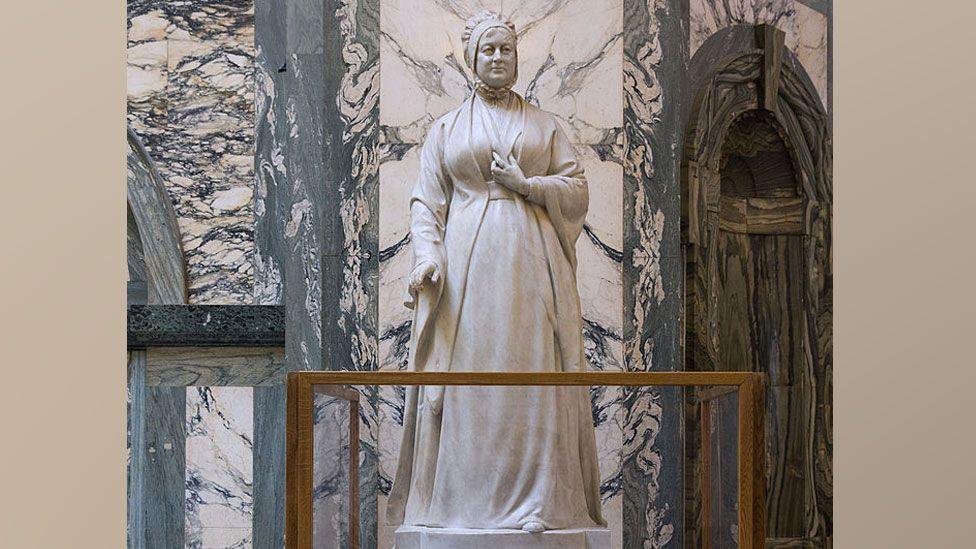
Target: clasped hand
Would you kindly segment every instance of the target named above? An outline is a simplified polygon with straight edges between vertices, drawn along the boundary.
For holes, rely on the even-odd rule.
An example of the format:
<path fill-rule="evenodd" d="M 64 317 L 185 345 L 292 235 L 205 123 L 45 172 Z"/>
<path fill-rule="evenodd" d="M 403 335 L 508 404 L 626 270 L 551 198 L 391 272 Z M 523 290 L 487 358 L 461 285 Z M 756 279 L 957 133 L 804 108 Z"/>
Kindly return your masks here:
<path fill-rule="evenodd" d="M 492 155 L 494 159 L 491 164 L 491 171 L 494 181 L 524 196 L 528 195 L 529 182 L 528 181 L 513 155 L 509 155 L 508 159 L 504 159 L 496 152 L 492 150 Z"/>

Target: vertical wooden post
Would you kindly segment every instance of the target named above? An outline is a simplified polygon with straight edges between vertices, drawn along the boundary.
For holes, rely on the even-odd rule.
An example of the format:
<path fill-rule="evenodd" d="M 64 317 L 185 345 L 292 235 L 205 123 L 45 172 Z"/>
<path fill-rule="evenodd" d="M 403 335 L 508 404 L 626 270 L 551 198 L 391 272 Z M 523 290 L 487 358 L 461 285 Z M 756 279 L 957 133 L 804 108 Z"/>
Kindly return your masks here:
<path fill-rule="evenodd" d="M 297 387 L 300 380 L 291 372 L 286 379 L 287 389 L 286 400 L 286 519 L 285 540 L 287 549 L 296 549 L 297 543 L 298 531 L 300 527 L 298 520 L 298 500 L 297 495 L 298 491 L 297 468 L 298 426 L 297 403 L 298 392 Z"/>
<path fill-rule="evenodd" d="M 763 428 L 763 403 L 765 395 L 762 374 L 755 373 L 740 385 L 738 398 L 739 418 L 739 502 L 739 539 L 740 547 L 747 548 L 763 549 L 765 545 L 765 480 L 763 460 Z"/>
<path fill-rule="evenodd" d="M 765 463 L 765 400 L 766 396 L 765 385 L 765 374 L 758 373 L 754 375 L 755 383 L 753 394 L 753 414 L 752 445 L 755 450 L 752 471 L 753 497 L 753 530 L 756 541 L 756 547 L 765 548 L 766 528 L 766 486 Z"/>
<path fill-rule="evenodd" d="M 286 505 L 286 549 L 312 549 L 312 478 L 313 404 L 312 385 L 295 372 L 288 374 L 287 412 L 288 410 L 287 425 L 288 432 L 287 441 Z"/>
<path fill-rule="evenodd" d="M 756 544 L 755 532 L 750 527 L 754 522 L 753 512 L 754 484 L 752 477 L 754 470 L 753 461 L 755 457 L 752 446 L 755 424 L 753 417 L 754 411 L 754 398 L 755 384 L 751 378 L 739 385 L 738 401 L 739 421 L 738 454 L 739 474 L 738 482 L 739 488 L 739 546 L 743 549 L 752 549 L 760 547 Z"/>

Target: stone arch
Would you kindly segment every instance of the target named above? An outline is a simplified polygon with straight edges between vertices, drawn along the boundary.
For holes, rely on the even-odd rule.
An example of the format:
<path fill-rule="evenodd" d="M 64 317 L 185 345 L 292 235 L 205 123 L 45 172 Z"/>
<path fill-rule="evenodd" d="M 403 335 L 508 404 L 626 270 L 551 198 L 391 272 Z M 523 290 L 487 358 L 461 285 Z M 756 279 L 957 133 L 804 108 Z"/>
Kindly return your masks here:
<path fill-rule="evenodd" d="M 831 217 L 832 197 L 831 140 L 828 117 L 809 78 L 795 56 L 784 47 L 784 34 L 774 27 L 740 25 L 722 30 L 708 39 L 692 58 L 689 75 L 695 98 L 689 111 L 682 158 L 682 240 L 685 257 L 685 365 L 687 370 L 756 370 L 768 373 L 766 406 L 767 532 L 771 542 L 822 544 L 831 535 L 832 497 L 831 432 L 832 310 Z M 783 192 L 723 192 L 723 151 L 743 144 L 741 121 L 750 116 L 762 122 L 764 135 L 751 137 L 771 143 L 778 137 L 790 162 L 777 167 Z M 784 189 L 787 175 L 796 184 L 792 195 Z M 726 154 L 726 183 L 731 177 Z M 748 166 L 738 165 L 733 170 L 749 170 Z"/>
<path fill-rule="evenodd" d="M 127 218 L 128 264 L 130 281 L 145 282 L 148 304 L 186 304 L 187 298 L 185 264 L 176 216 L 162 180 L 146 150 L 132 128 L 127 126 Z"/>

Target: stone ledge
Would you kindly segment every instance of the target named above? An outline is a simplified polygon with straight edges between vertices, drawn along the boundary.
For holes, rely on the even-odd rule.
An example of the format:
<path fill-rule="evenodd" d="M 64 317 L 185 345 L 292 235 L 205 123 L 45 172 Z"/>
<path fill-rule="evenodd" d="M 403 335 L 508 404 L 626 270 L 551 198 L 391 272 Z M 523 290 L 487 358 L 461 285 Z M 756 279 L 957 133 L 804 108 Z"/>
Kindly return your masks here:
<path fill-rule="evenodd" d="M 161 346 L 285 346 L 285 312 L 283 306 L 247 305 L 131 305 L 127 311 L 127 345 L 129 349 Z"/>

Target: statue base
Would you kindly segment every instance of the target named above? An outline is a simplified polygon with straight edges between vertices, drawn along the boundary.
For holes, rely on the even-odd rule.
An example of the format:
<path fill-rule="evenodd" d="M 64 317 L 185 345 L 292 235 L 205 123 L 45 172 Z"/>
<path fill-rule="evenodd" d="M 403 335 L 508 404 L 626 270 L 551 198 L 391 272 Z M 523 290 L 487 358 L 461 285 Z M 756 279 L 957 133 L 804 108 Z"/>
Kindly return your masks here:
<path fill-rule="evenodd" d="M 414 526 L 401 526 L 395 533 L 395 549 L 585 549 L 602 549 L 610 547 L 610 531 L 605 528 L 594 528 L 549 530 L 539 533 L 529 533 L 517 530 L 462 529 L 448 528 L 430 528 Z"/>

